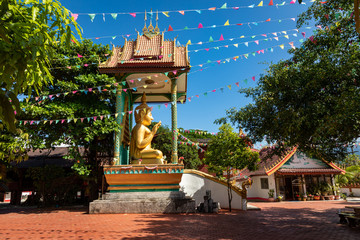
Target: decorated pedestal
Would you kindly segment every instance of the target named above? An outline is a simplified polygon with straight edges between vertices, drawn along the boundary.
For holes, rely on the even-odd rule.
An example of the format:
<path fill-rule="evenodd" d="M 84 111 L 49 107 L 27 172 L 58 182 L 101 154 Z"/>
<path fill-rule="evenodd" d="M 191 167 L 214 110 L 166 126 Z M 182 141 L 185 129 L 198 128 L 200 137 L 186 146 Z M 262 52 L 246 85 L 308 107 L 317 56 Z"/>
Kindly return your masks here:
<path fill-rule="evenodd" d="M 184 165 L 178 164 L 144 165 L 140 164 L 138 165 L 129 165 L 107 166 L 104 167 L 104 173 L 106 180 L 109 185 L 108 189 L 111 193 L 116 192 L 157 191 L 179 191 L 179 183 L 180 183 L 184 168 Z"/>
<path fill-rule="evenodd" d="M 110 192 L 105 194 L 101 200 L 97 200 L 90 203 L 89 213 L 177 213 L 184 213 L 195 212 L 195 200 L 185 196 L 184 192 L 179 191 L 179 184 L 184 170 L 184 166 L 180 164 L 148 165 L 143 165 L 130 165 L 108 166 L 104 166 L 104 173 L 108 184 Z"/>

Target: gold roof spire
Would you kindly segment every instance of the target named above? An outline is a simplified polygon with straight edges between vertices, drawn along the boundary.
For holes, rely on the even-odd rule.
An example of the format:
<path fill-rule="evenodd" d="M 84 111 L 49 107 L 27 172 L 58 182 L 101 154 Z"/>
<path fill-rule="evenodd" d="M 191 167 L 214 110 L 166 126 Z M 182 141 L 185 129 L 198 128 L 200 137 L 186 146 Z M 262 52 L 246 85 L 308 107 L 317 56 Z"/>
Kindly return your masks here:
<path fill-rule="evenodd" d="M 159 33 L 160 31 L 158 27 L 158 12 L 157 10 L 156 17 L 156 26 L 154 30 L 156 33 Z"/>
<path fill-rule="evenodd" d="M 151 12 L 150 15 L 151 13 L 150 19 L 150 23 L 148 29 L 149 32 L 151 32 L 155 29 L 154 28 L 152 25 L 152 20 L 153 12 L 151 8 Z"/>
<path fill-rule="evenodd" d="M 147 25 L 146 27 L 147 15 L 146 11 L 145 9 L 144 23 L 143 33 L 144 33 L 148 32 Z"/>

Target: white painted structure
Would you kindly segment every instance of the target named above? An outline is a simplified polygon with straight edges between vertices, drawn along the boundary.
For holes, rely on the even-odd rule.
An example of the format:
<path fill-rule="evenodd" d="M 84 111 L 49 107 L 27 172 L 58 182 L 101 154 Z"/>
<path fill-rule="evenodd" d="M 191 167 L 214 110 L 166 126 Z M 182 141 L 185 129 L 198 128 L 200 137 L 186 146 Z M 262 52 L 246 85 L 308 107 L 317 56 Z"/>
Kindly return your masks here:
<path fill-rule="evenodd" d="M 251 177 L 252 183 L 252 184 L 248 189 L 247 196 L 248 198 L 259 199 L 268 199 L 269 197 L 269 195 L 268 194 L 270 189 L 273 189 L 274 191 L 274 195 L 275 199 L 277 197 L 275 181 L 275 178 L 274 173 L 273 175 L 267 176 L 255 176 Z M 264 189 L 262 189 L 261 183 L 261 179 L 267 179 L 268 183 L 268 188 Z"/>
<path fill-rule="evenodd" d="M 348 196 L 352 194 L 352 195 L 356 197 L 360 197 L 360 187 L 356 188 L 352 187 L 350 192 L 350 188 L 348 187 L 341 187 L 340 190 L 340 192 L 346 194 Z"/>
<path fill-rule="evenodd" d="M 182 179 L 180 183 L 180 189 L 188 196 L 192 197 L 196 202 L 196 207 L 202 202 L 204 202 L 204 197 L 206 194 L 206 190 L 211 190 L 211 197 L 215 202 L 219 202 L 221 208 L 229 208 L 228 199 L 227 186 L 219 182 L 219 180 L 215 181 L 213 177 L 207 174 L 203 173 L 199 174 L 199 171 L 191 171 L 187 172 L 185 171 L 182 176 Z M 232 209 L 239 209 L 246 210 L 246 199 L 242 199 L 241 195 L 237 191 L 232 190 L 232 194 L 233 198 L 231 203 Z"/>

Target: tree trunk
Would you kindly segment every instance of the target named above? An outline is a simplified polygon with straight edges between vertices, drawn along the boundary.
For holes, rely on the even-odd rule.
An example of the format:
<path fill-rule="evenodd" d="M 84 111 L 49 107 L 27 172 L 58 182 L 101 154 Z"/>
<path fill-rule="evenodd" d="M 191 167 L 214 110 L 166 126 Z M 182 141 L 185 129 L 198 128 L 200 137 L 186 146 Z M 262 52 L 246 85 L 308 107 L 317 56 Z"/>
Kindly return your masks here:
<path fill-rule="evenodd" d="M 227 178 L 228 194 L 229 209 L 230 213 L 232 209 L 231 207 L 232 197 L 232 193 L 230 181 L 230 171 L 228 168 L 227 174 Z"/>

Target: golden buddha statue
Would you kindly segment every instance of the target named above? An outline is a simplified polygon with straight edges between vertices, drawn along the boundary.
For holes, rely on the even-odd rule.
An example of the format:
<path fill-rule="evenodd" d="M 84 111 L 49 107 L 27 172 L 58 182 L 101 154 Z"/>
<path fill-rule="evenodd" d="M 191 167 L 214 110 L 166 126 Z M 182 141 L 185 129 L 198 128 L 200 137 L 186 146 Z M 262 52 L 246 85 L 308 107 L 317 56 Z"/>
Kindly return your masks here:
<path fill-rule="evenodd" d="M 130 154 L 131 164 L 164 164 L 163 153 L 159 150 L 151 148 L 151 142 L 158 129 L 161 125 L 161 121 L 156 124 L 151 131 L 148 127 L 151 123 L 153 119 L 150 107 L 146 103 L 146 97 L 144 92 L 141 101 L 142 103 L 137 107 L 136 107 L 134 112 L 135 120 L 136 124 L 132 130 L 131 134 L 130 149 Z"/>

